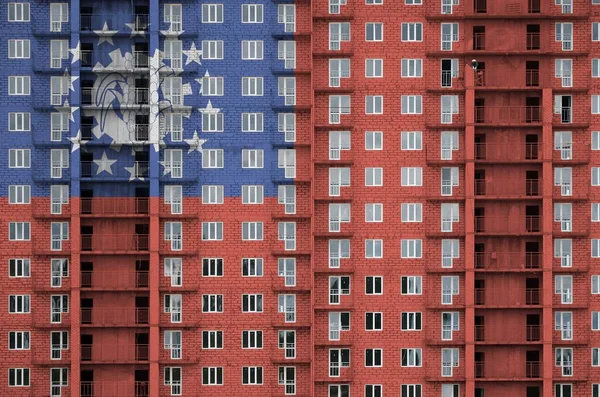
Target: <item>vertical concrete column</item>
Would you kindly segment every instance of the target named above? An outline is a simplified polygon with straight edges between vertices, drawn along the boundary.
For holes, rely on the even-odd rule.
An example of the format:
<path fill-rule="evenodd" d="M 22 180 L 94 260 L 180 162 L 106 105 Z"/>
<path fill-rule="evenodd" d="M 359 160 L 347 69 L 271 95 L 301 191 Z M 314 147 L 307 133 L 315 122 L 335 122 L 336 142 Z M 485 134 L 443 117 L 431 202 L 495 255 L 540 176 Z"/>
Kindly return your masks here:
<path fill-rule="evenodd" d="M 474 120 L 474 107 L 475 93 L 473 88 L 474 84 L 474 71 L 468 63 L 465 67 L 465 149 L 465 220 L 465 248 L 464 252 L 465 264 L 465 363 L 466 389 L 466 397 L 474 397 L 475 382 L 474 359 L 475 350 L 474 339 L 474 319 L 475 315 L 474 302 L 474 247 L 475 243 L 474 228 L 474 137 L 475 133 Z"/>
<path fill-rule="evenodd" d="M 553 94 L 551 88 L 544 88 L 542 95 L 542 155 L 543 163 L 542 178 L 543 184 L 542 197 L 543 201 L 542 208 L 542 226 L 543 240 L 542 244 L 543 276 L 542 283 L 543 291 L 542 295 L 543 311 L 542 315 L 543 343 L 543 397 L 550 397 L 554 396 L 552 377 L 552 373 L 554 365 L 554 355 L 552 343 L 553 319 L 552 301 L 553 297 L 553 275 L 552 271 L 553 255 L 553 239 L 552 235 L 553 221 L 553 202 L 552 198 L 553 176 L 552 156 L 553 152 L 553 133 L 552 129 L 553 107 Z"/>

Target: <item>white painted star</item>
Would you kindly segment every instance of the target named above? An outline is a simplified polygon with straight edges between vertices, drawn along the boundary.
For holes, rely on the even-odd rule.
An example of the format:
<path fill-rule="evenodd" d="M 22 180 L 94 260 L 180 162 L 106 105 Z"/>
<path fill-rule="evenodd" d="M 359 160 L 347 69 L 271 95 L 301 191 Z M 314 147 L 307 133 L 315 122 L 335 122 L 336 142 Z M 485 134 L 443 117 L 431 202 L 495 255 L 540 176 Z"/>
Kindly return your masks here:
<path fill-rule="evenodd" d="M 142 37 L 144 37 L 146 33 L 146 31 L 142 30 L 137 30 L 136 27 L 136 23 L 134 22 L 132 23 L 125 23 L 126 27 L 128 27 L 131 31 L 131 33 L 130 38 L 135 36 L 138 35 Z M 149 28 L 149 23 L 148 26 Z"/>
<path fill-rule="evenodd" d="M 133 181 L 137 179 L 138 179 L 142 181 L 145 179 L 143 177 L 139 177 L 138 175 L 139 169 L 134 165 L 130 167 L 124 167 L 125 170 L 130 174 L 129 181 Z"/>
<path fill-rule="evenodd" d="M 111 175 L 113 175 L 113 173 L 111 167 L 113 164 L 117 162 L 117 160 L 113 160 L 108 158 L 106 152 L 104 151 L 101 159 L 94 159 L 93 162 L 97 165 L 98 165 L 97 175 L 105 171 Z"/>
<path fill-rule="evenodd" d="M 74 88 L 73 83 L 80 78 L 78 77 L 80 76 L 71 76 L 67 68 L 65 68 L 65 70 L 63 74 L 63 76 L 65 79 L 69 79 L 69 89 L 70 91 L 74 91 Z"/>
<path fill-rule="evenodd" d="M 207 113 L 211 114 L 212 113 L 216 113 L 220 112 L 220 108 L 214 108 L 210 100 L 209 100 L 206 107 L 205 108 L 201 108 L 197 109 L 202 113 Z"/>
<path fill-rule="evenodd" d="M 190 153 L 196 150 L 201 153 L 203 144 L 208 141 L 205 139 L 200 139 L 198 135 L 197 131 L 194 131 L 193 137 L 191 139 L 187 139 L 183 140 L 189 145 L 188 153 Z"/>
<path fill-rule="evenodd" d="M 79 107 L 70 107 L 70 120 L 73 122 L 75 122 L 74 117 L 74 113 L 79 110 Z"/>
<path fill-rule="evenodd" d="M 73 56 L 73 57 L 71 61 L 72 64 L 80 60 L 81 50 L 81 44 L 79 40 L 75 48 L 69 49 L 69 51 Z"/>
<path fill-rule="evenodd" d="M 102 30 L 95 30 L 94 33 L 95 33 L 99 36 L 98 45 L 99 45 L 104 42 L 108 42 L 109 44 L 114 45 L 112 38 L 112 36 L 118 31 L 114 30 L 109 30 L 107 22 L 105 22 L 103 27 Z"/>
<path fill-rule="evenodd" d="M 201 48 L 199 51 L 196 47 L 195 42 L 192 42 L 189 50 L 185 50 L 181 51 L 187 56 L 186 60 L 185 65 L 187 65 L 193 62 L 195 62 L 201 66 L 200 57 L 202 53 L 202 52 Z"/>
<path fill-rule="evenodd" d="M 160 165 L 161 165 L 164 167 L 163 172 L 163 176 L 165 176 L 170 173 L 171 173 L 171 168 L 170 164 L 169 164 L 165 161 L 159 161 Z"/>
<path fill-rule="evenodd" d="M 80 149 L 80 146 L 86 144 L 81 141 L 81 132 L 79 129 L 75 137 L 67 138 L 71 141 L 72 145 L 72 149 L 71 152 L 75 152 L 75 151 Z"/>

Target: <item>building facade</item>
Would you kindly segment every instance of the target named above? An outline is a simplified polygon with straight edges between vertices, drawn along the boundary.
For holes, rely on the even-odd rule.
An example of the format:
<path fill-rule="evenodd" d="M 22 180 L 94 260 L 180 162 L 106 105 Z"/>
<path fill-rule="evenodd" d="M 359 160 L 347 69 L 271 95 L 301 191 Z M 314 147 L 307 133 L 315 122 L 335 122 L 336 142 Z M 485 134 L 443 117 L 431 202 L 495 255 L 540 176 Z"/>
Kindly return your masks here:
<path fill-rule="evenodd" d="M 0 314 L 0 388 L 6 396 L 146 397 L 181 396 L 470 397 L 600 397 L 600 175 L 600 0 L 311 0 L 258 0 L 201 2 L 193 0 L 69 1 L 32 0 L 1 3 L 0 156 L 2 165 L 0 227 L 1 292 L 7 304 Z"/>

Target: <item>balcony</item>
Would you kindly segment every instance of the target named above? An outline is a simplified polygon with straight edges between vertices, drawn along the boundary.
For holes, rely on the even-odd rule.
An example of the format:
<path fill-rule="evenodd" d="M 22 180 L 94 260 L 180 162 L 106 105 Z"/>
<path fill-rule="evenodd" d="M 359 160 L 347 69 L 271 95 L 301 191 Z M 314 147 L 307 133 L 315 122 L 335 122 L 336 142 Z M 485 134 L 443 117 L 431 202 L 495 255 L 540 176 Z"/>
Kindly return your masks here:
<path fill-rule="evenodd" d="M 92 290 L 107 291 L 112 290 L 119 291 L 121 290 L 126 291 L 140 289 L 147 289 L 149 286 L 149 275 L 148 271 L 125 271 L 81 271 L 81 290 Z"/>
<path fill-rule="evenodd" d="M 529 163 L 541 161 L 541 154 L 540 145 L 537 143 L 512 143 L 508 142 L 504 143 L 475 143 L 475 161 L 482 163 L 496 163 L 500 164 L 507 163 Z"/>
<path fill-rule="evenodd" d="M 475 269 L 486 271 L 529 271 L 541 268 L 542 258 L 542 252 L 475 252 Z"/>
<path fill-rule="evenodd" d="M 149 247 L 149 235 L 145 234 L 110 234 L 106 235 L 96 234 L 81 234 L 81 251 L 88 252 L 111 253 L 124 253 L 148 251 Z"/>
<path fill-rule="evenodd" d="M 80 317 L 82 326 L 102 327 L 103 326 L 111 327 L 116 326 L 126 327 L 147 326 L 149 322 L 149 308 L 123 308 L 119 309 L 97 308 L 81 308 Z"/>
<path fill-rule="evenodd" d="M 103 108 L 109 104 L 112 104 L 114 97 L 113 95 L 105 95 L 107 94 L 106 90 L 87 87 L 81 88 L 81 105 L 92 108 Z M 126 108 L 137 107 L 149 104 L 149 88 L 132 88 L 125 91 L 117 107 L 120 108 Z M 85 55 L 87 63 L 89 57 L 90 67 L 92 62 L 91 55 Z M 84 55 L 82 50 L 82 64 L 84 61 Z"/>
<path fill-rule="evenodd" d="M 538 379 L 541 375 L 542 362 L 538 361 L 528 361 L 521 363 L 517 363 L 509 361 L 496 361 L 491 365 L 486 365 L 485 361 L 475 361 L 475 378 L 482 380 L 498 381 L 505 380 L 509 381 L 514 380 Z"/>
<path fill-rule="evenodd" d="M 149 381 L 137 381 L 133 382 L 129 381 L 93 381 L 91 382 L 80 382 L 80 397 L 95 397 L 99 396 L 108 397 L 119 397 L 123 396 L 144 397 L 149 397 Z"/>
<path fill-rule="evenodd" d="M 523 70 L 521 70 L 511 76 L 518 79 L 507 79 L 506 76 L 505 71 L 497 71 L 495 72 L 487 70 L 477 70 L 475 74 L 475 87 L 485 89 L 500 89 L 504 90 L 509 89 L 513 89 L 517 90 L 522 89 L 537 89 L 540 85 L 540 74 L 538 69 L 526 69 L 523 74 Z"/>
<path fill-rule="evenodd" d="M 537 288 L 474 288 L 475 302 L 475 306 L 483 306 L 487 308 L 513 308 L 537 306 L 541 304 L 541 289 Z"/>
<path fill-rule="evenodd" d="M 149 162 L 145 161 L 135 161 L 131 167 L 116 167 L 112 168 L 112 174 L 102 172 L 98 174 L 98 168 L 99 166 L 92 161 L 80 161 L 80 178 L 89 178 L 93 180 L 102 181 L 102 180 L 109 181 L 120 180 L 129 181 L 135 179 L 147 178 L 149 175 Z"/>
<path fill-rule="evenodd" d="M 509 199 L 540 198 L 541 194 L 542 182 L 540 179 L 510 180 L 506 180 L 490 178 L 491 179 L 475 179 L 475 197 L 478 199 Z"/>
<path fill-rule="evenodd" d="M 428 164 L 433 165 L 445 166 L 446 165 L 465 164 L 465 157 L 464 150 L 454 150 L 446 148 L 442 148 L 441 145 L 426 145 L 425 149 L 426 151 L 426 160 Z"/>
<path fill-rule="evenodd" d="M 475 233 L 479 235 L 488 235 L 492 236 L 496 235 L 500 236 L 509 235 L 527 235 L 541 232 L 541 216 L 528 216 L 521 220 L 506 216 L 501 217 L 499 216 L 492 217 L 486 216 L 475 216 Z"/>
<path fill-rule="evenodd" d="M 474 3 L 473 12 L 467 12 L 466 14 L 473 18 L 488 18 L 493 17 L 512 18 L 516 17 L 521 18 L 528 14 L 532 14 L 531 18 L 538 18 L 541 11 L 540 0 L 519 0 L 508 3 L 499 2 L 491 0 L 475 0 Z"/>
<path fill-rule="evenodd" d="M 536 125 L 541 123 L 542 113 L 542 108 L 539 106 L 500 106 L 496 107 L 488 106 L 475 106 L 475 122 L 477 125 L 492 126 L 523 126 L 532 124 Z"/>
<path fill-rule="evenodd" d="M 564 144 L 557 149 L 553 150 L 552 154 L 552 158 L 553 162 L 558 163 L 563 163 L 560 165 L 568 166 L 569 164 L 574 165 L 581 165 L 590 163 L 590 158 L 591 150 L 590 145 L 579 143 L 562 143 Z"/>
<path fill-rule="evenodd" d="M 131 198 L 123 197 L 121 198 L 81 198 L 81 213 L 82 217 L 93 217 L 97 216 L 102 217 L 123 217 L 134 216 L 132 217 L 143 216 L 149 214 L 149 198 L 145 197 Z"/>
<path fill-rule="evenodd" d="M 149 346 L 146 344 L 125 344 L 98 344 L 94 345 L 90 344 L 81 344 L 81 362 L 98 363 L 103 363 L 107 364 L 114 363 L 122 364 L 129 363 L 136 363 L 146 361 L 148 361 L 149 355 Z"/>
<path fill-rule="evenodd" d="M 487 327 L 484 325 L 475 325 L 475 342 L 494 344 L 523 344 L 539 342 L 541 341 L 541 325 L 530 325 L 514 327 Z"/>

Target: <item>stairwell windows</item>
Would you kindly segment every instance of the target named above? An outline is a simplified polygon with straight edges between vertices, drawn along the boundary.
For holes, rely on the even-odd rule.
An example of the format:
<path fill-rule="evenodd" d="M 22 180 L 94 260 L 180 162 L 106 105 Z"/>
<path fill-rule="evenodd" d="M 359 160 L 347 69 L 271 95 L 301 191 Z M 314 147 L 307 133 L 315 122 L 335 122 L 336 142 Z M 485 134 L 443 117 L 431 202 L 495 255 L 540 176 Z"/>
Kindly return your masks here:
<path fill-rule="evenodd" d="M 401 239 L 401 258 L 407 258 L 417 259 L 422 257 L 422 240 L 418 239 Z"/>
<path fill-rule="evenodd" d="M 224 42 L 221 40 L 202 40 L 202 60 L 222 60 L 224 52 Z"/>
<path fill-rule="evenodd" d="M 422 95 L 401 95 L 401 114 L 422 114 Z"/>
<path fill-rule="evenodd" d="M 290 251 L 296 250 L 296 222 L 278 222 L 278 241 L 284 241 L 284 248 L 286 251 Z"/>
<path fill-rule="evenodd" d="M 8 42 L 8 59 L 30 59 L 30 40 L 26 39 L 9 39 Z"/>
<path fill-rule="evenodd" d="M 401 295 L 422 295 L 422 276 L 401 276 Z"/>
<path fill-rule="evenodd" d="M 258 24 L 263 23 L 263 4 L 242 4 L 242 23 L 253 23 Z"/>
<path fill-rule="evenodd" d="M 296 117 L 295 113 L 278 113 L 278 132 L 284 132 L 284 138 L 285 142 L 296 142 Z"/>
<path fill-rule="evenodd" d="M 350 331 L 350 312 L 329 312 L 329 340 L 332 341 L 340 340 L 341 336 L 341 332 Z"/>
<path fill-rule="evenodd" d="M 346 115 L 351 113 L 351 100 L 349 95 L 330 95 L 329 98 L 329 124 L 341 124 L 341 115 Z"/>
<path fill-rule="evenodd" d="M 69 277 L 69 264 L 68 259 L 60 259 L 54 258 L 56 259 L 51 259 L 51 284 L 50 282 L 52 288 L 61 288 L 63 279 Z"/>
<path fill-rule="evenodd" d="M 422 59 L 401 59 L 401 78 L 422 78 Z"/>
<path fill-rule="evenodd" d="M 170 287 L 182 287 L 182 266 L 183 268 L 182 258 L 165 258 L 164 263 L 164 276 L 170 278 Z"/>
<path fill-rule="evenodd" d="M 377 167 L 366 167 L 365 170 L 365 186 L 383 186 L 383 168 Z"/>
<path fill-rule="evenodd" d="M 460 323 L 460 312 L 442 312 L 442 329 L 441 340 L 448 341 L 453 340 L 453 331 L 459 331 L 460 329 L 459 323 Z"/>
<path fill-rule="evenodd" d="M 284 285 L 287 287 L 292 287 L 296 286 L 296 258 L 278 258 L 278 276 L 284 278 Z"/>
<path fill-rule="evenodd" d="M 420 384 L 403 384 L 401 387 L 401 397 L 421 397 L 422 387 Z M 406 0 L 409 1 L 416 1 L 414 0 Z M 422 4 L 420 3 L 415 3 L 418 4 Z"/>
<path fill-rule="evenodd" d="M 442 203 L 441 206 L 441 232 L 453 232 L 453 223 L 459 222 L 459 203 Z"/>
<path fill-rule="evenodd" d="M 30 259 L 26 258 L 10 258 L 9 261 L 9 278 L 30 278 Z"/>
<path fill-rule="evenodd" d="M 263 241 L 263 222 L 242 222 L 242 241 Z"/>
<path fill-rule="evenodd" d="M 50 299 L 51 305 L 51 323 L 61 323 L 62 319 L 62 313 L 68 313 L 69 309 L 69 295 L 51 295 Z"/>
<path fill-rule="evenodd" d="M 182 4 L 164 4 L 164 23 L 169 24 L 168 32 L 182 32 Z"/>
<path fill-rule="evenodd" d="M 285 69 L 296 69 L 296 42 L 293 40 L 279 40 L 278 43 L 278 60 L 283 60 Z"/>
<path fill-rule="evenodd" d="M 573 340 L 573 312 L 568 312 L 556 311 L 555 314 L 555 331 L 560 331 L 561 335 L 561 340 Z"/>
<path fill-rule="evenodd" d="M 422 312 L 402 312 L 401 317 L 401 331 L 422 331 Z"/>
<path fill-rule="evenodd" d="M 573 68 L 571 59 L 555 59 L 555 77 L 561 79 L 561 87 L 572 87 L 573 81 Z"/>
<path fill-rule="evenodd" d="M 264 168 L 264 151 L 261 149 L 242 149 L 242 168 L 252 168 L 257 169 Z"/>
<path fill-rule="evenodd" d="M 460 250 L 459 252 L 460 241 L 457 239 L 442 239 L 442 261 L 441 268 L 453 268 L 453 260 L 460 257 Z"/>
<path fill-rule="evenodd" d="M 573 23 L 555 23 L 555 41 L 560 41 L 562 44 L 562 51 L 573 51 Z"/>
<path fill-rule="evenodd" d="M 58 251 L 62 250 L 62 242 L 69 240 L 69 222 L 51 222 L 51 251 Z"/>
<path fill-rule="evenodd" d="M 349 167 L 329 167 L 329 197 L 336 197 L 341 195 L 341 187 L 348 187 L 351 185 L 350 172 L 351 172 Z"/>
<path fill-rule="evenodd" d="M 341 264 L 341 259 L 346 259 L 350 258 L 350 240 L 346 239 L 330 239 L 328 244 L 329 248 L 329 268 L 339 268 Z"/>
<path fill-rule="evenodd" d="M 554 203 L 554 222 L 560 222 L 561 226 L 561 232 L 572 232 L 572 203 Z"/>
<path fill-rule="evenodd" d="M 9 222 L 9 241 L 30 241 L 30 231 L 31 230 L 29 222 Z"/>
<path fill-rule="evenodd" d="M 9 190 L 9 204 L 16 204 L 23 205 L 30 204 L 31 200 L 31 189 L 30 185 L 9 185 L 8 192 Z"/>
<path fill-rule="evenodd" d="M 452 124 L 453 120 L 453 114 L 459 114 L 459 99 L 458 95 L 441 95 L 441 124 Z"/>
<path fill-rule="evenodd" d="M 202 263 L 202 277 L 223 277 L 223 258 L 203 258 Z"/>
<path fill-rule="evenodd" d="M 30 96 L 30 76 L 8 76 L 8 95 L 15 96 Z"/>
<path fill-rule="evenodd" d="M 51 123 L 51 142 L 59 142 L 63 140 L 63 133 L 69 132 L 69 113 L 58 112 L 50 113 Z M 29 125 L 29 118 L 27 118 L 27 125 Z"/>
<path fill-rule="evenodd" d="M 30 22 L 30 3 L 26 2 L 16 3 L 10 2 L 12 3 L 8 3 L 8 22 Z"/>
<path fill-rule="evenodd" d="M 278 185 L 278 204 L 284 205 L 284 210 L 285 214 L 296 214 L 296 185 Z"/>
<path fill-rule="evenodd" d="M 182 323 L 182 294 L 166 294 L 164 297 L 164 313 L 170 313 L 170 323 Z"/>
<path fill-rule="evenodd" d="M 554 173 L 554 186 L 559 186 L 561 189 L 561 196 L 572 196 L 573 187 L 572 180 L 572 167 L 556 167 Z"/>
<path fill-rule="evenodd" d="M 561 262 L 561 267 L 566 268 L 572 267 L 572 239 L 554 239 L 554 258 L 560 258 Z"/>
<path fill-rule="evenodd" d="M 379 348 L 371 348 L 369 349 L 365 349 L 365 367 L 383 367 L 383 349 Z"/>
<path fill-rule="evenodd" d="M 329 232 L 341 232 L 341 223 L 350 223 L 350 203 L 337 204 L 339 203 L 330 203 L 329 206 Z"/>
<path fill-rule="evenodd" d="M 573 304 L 573 277 L 569 275 L 555 275 L 555 294 L 559 294 L 561 298 L 561 304 Z"/>
<path fill-rule="evenodd" d="M 441 23 L 441 51 L 453 51 L 453 44 L 459 41 L 459 23 Z"/>
<path fill-rule="evenodd" d="M 170 390 L 170 395 L 175 396 L 182 395 L 182 367 L 164 367 L 164 385 L 169 386 Z"/>
<path fill-rule="evenodd" d="M 365 78 L 383 78 L 383 59 L 366 59 L 365 70 Z"/>
<path fill-rule="evenodd" d="M 252 40 L 254 41 L 246 40 L 242 40 L 242 60 L 263 60 L 263 40 Z"/>
<path fill-rule="evenodd" d="M 383 204 L 379 203 L 369 203 L 365 205 L 365 222 L 383 222 Z"/>
<path fill-rule="evenodd" d="M 284 169 L 284 178 L 296 178 L 296 149 L 278 149 L 278 168 Z"/>
<path fill-rule="evenodd" d="M 223 23 L 223 4 L 202 4 L 202 23 Z"/>
<path fill-rule="evenodd" d="M 30 331 L 10 331 L 9 334 L 9 339 L 8 350 L 30 350 Z"/>
<path fill-rule="evenodd" d="M 445 305 L 449 305 L 453 304 L 453 297 L 459 295 L 459 276 L 442 276 L 441 279 L 442 288 L 441 295 L 441 304 Z"/>
<path fill-rule="evenodd" d="M 573 348 L 555 348 L 555 366 L 561 368 L 562 376 L 573 376 Z"/>
<path fill-rule="evenodd" d="M 292 33 L 296 31 L 296 8 L 294 4 L 278 4 L 278 23 L 284 24 L 284 32 L 288 33 Z"/>
<path fill-rule="evenodd" d="M 31 117 L 29 112 L 8 112 L 8 130 L 12 132 L 23 132 L 31 130 Z"/>
<path fill-rule="evenodd" d="M 204 294 L 202 297 L 202 311 L 206 313 L 223 313 L 223 295 L 211 294 Z"/>
<path fill-rule="evenodd" d="M 14 314 L 26 314 L 30 313 L 30 295 L 9 295 L 9 313 Z"/>
<path fill-rule="evenodd" d="M 442 377 L 449 377 L 453 376 L 453 368 L 459 367 L 459 348 L 443 348 L 441 352 L 442 358 Z"/>
<path fill-rule="evenodd" d="M 202 168 L 224 168 L 224 153 L 223 149 L 202 149 Z"/>
<path fill-rule="evenodd" d="M 383 239 L 365 239 L 365 258 L 383 258 Z"/>
<path fill-rule="evenodd" d="M 68 23 L 69 19 L 69 3 L 50 3 L 50 32 L 62 32 L 62 23 Z"/>
<path fill-rule="evenodd" d="M 340 23 L 329 23 L 329 50 L 335 51 L 339 51 L 341 47 L 341 42 L 350 42 L 350 23 L 346 22 Z"/>
<path fill-rule="evenodd" d="M 422 186 L 422 167 L 401 167 L 401 186 L 409 187 L 410 186 Z"/>
<path fill-rule="evenodd" d="M 422 367 L 422 348 L 401 348 L 401 367 Z"/>
<path fill-rule="evenodd" d="M 341 151 L 349 151 L 351 148 L 351 138 L 350 131 L 329 131 L 329 160 L 341 160 Z"/>
<path fill-rule="evenodd" d="M 600 331 L 600 312 L 596 311 L 593 311 L 592 314 L 592 325 L 591 327 L 592 331 Z"/>
<path fill-rule="evenodd" d="M 368 42 L 372 41 L 377 42 L 382 42 L 383 40 L 383 23 L 366 23 L 365 26 L 366 35 L 365 40 Z"/>
<path fill-rule="evenodd" d="M 207 241 L 223 241 L 223 222 L 202 222 L 202 240 Z"/>
<path fill-rule="evenodd" d="M 401 203 L 401 222 L 411 223 L 414 222 L 422 222 L 422 203 Z"/>
<path fill-rule="evenodd" d="M 63 174 L 63 169 L 69 169 L 69 154 L 70 154 L 68 149 L 51 149 L 50 157 L 51 159 L 51 178 L 54 178 L 58 179 L 62 178 Z"/>
<path fill-rule="evenodd" d="M 164 349 L 170 352 L 170 359 L 182 359 L 182 331 L 172 331 L 164 330 Z"/>
<path fill-rule="evenodd" d="M 423 27 L 422 23 L 401 23 L 401 40 L 404 42 L 419 42 L 423 40 Z"/>
<path fill-rule="evenodd" d="M 164 241 L 170 241 L 170 249 L 173 251 L 182 251 L 182 222 L 165 222 Z"/>
<path fill-rule="evenodd" d="M 341 79 L 346 78 L 350 78 L 350 59 L 329 59 L 329 87 L 340 87 L 341 83 Z"/>
<path fill-rule="evenodd" d="M 296 294 L 279 294 L 278 297 L 278 313 L 284 313 L 284 323 L 296 323 Z"/>
<path fill-rule="evenodd" d="M 292 106 L 296 104 L 296 77 L 278 77 L 278 96 L 284 97 L 284 102 L 285 106 Z"/>

